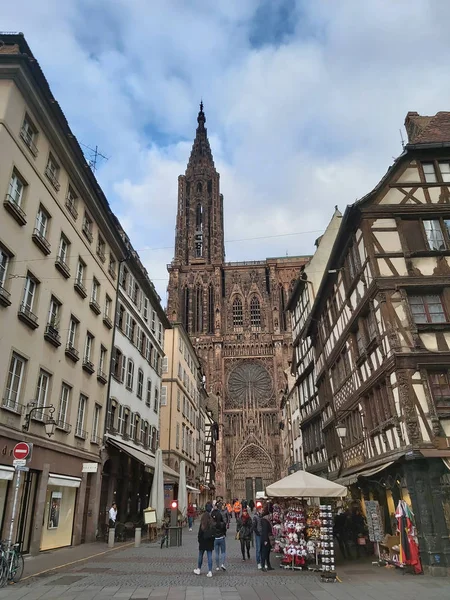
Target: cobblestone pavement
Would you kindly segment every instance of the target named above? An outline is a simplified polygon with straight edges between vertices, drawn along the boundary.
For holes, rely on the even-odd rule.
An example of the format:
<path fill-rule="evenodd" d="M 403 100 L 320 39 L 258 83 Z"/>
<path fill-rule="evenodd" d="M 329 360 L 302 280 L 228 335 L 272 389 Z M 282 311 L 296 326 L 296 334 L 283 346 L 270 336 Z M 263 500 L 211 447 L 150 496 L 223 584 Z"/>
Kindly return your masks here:
<path fill-rule="evenodd" d="M 139 548 L 129 547 L 101 555 L 26 579 L 19 584 L 0 590 L 0 599 L 17 600 L 105 600 L 111 598 L 119 598 L 123 600 L 145 600 L 156 598 L 167 600 L 391 600 L 450 600 L 450 579 L 403 575 L 399 570 L 380 568 L 369 563 L 350 563 L 337 570 L 343 583 L 324 584 L 315 573 L 286 571 L 278 568 L 268 574 L 257 571 L 252 548 L 252 561 L 241 562 L 239 543 L 229 534 L 227 541 L 227 572 L 215 572 L 215 564 L 212 578 L 206 578 L 206 555 L 201 577 L 192 572 L 196 566 L 197 550 L 196 532 L 183 531 L 183 547 L 160 549 L 158 544 L 145 543 Z M 275 558 L 273 565 L 278 566 Z"/>

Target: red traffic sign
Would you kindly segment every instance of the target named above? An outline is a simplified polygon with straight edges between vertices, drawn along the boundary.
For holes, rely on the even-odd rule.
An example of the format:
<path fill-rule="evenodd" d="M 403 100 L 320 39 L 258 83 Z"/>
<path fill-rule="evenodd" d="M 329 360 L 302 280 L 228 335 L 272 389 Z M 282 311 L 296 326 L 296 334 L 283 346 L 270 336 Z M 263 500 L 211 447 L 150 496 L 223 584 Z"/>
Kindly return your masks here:
<path fill-rule="evenodd" d="M 31 447 L 28 443 L 24 442 L 18 442 L 20 443 L 16 444 L 13 450 L 13 454 L 14 458 L 18 460 L 22 459 L 26 459 L 30 456 L 31 452 Z"/>

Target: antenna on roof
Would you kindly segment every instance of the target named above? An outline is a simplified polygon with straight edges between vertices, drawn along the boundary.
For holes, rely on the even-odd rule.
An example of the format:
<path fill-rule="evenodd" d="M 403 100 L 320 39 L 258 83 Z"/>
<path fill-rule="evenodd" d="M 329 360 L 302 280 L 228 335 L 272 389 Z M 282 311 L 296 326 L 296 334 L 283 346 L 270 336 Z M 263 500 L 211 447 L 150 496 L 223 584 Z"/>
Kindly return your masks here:
<path fill-rule="evenodd" d="M 403 150 L 405 146 L 405 145 L 403 136 L 401 128 L 399 130 L 401 140 L 402 148 Z"/>
<path fill-rule="evenodd" d="M 97 162 L 99 158 L 103 159 L 107 161 L 110 159 L 106 156 L 99 152 L 97 144 L 94 149 L 87 145 L 81 143 L 79 144 L 89 151 L 88 153 L 85 152 L 86 157 L 89 165 L 94 174 L 97 167 Z"/>

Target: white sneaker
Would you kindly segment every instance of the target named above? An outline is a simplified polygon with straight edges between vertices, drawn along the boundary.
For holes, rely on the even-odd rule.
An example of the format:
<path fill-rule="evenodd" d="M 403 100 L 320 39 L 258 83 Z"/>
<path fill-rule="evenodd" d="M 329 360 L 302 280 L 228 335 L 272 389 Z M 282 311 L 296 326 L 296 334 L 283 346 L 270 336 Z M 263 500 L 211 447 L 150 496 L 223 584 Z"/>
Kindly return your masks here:
<path fill-rule="evenodd" d="M 222 570 L 225 571 L 227 570 L 224 564 L 222 564 L 221 567 Z"/>
<path fill-rule="evenodd" d="M 207 577 L 212 577 L 213 575 L 211 571 L 210 571 L 207 573 Z"/>
<path fill-rule="evenodd" d="M 216 571 L 219 571 L 221 569 L 218 567 L 216 567 Z"/>
<path fill-rule="evenodd" d="M 261 570 L 262 569 L 262 565 L 260 564 L 257 565 L 258 570 Z"/>
<path fill-rule="evenodd" d="M 200 569 L 196 568 L 198 569 L 194 569 L 194 574 L 199 575 L 200 575 L 201 572 Z"/>
<path fill-rule="evenodd" d="M 189 532 L 192 532 L 192 528 L 191 529 L 190 527 Z"/>

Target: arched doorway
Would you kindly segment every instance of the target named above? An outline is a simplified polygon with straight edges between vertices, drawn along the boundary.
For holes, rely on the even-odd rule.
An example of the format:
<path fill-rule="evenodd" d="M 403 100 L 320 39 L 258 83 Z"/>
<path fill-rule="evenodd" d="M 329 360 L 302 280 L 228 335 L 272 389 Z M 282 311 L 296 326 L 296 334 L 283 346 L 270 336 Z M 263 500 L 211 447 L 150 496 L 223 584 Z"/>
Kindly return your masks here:
<path fill-rule="evenodd" d="M 266 486 L 273 482 L 274 476 L 274 466 L 270 457 L 261 446 L 255 443 L 250 443 L 241 450 L 234 461 L 233 476 L 233 495 L 241 499 L 245 499 L 249 500 L 255 498 L 256 492 L 264 490 Z"/>

